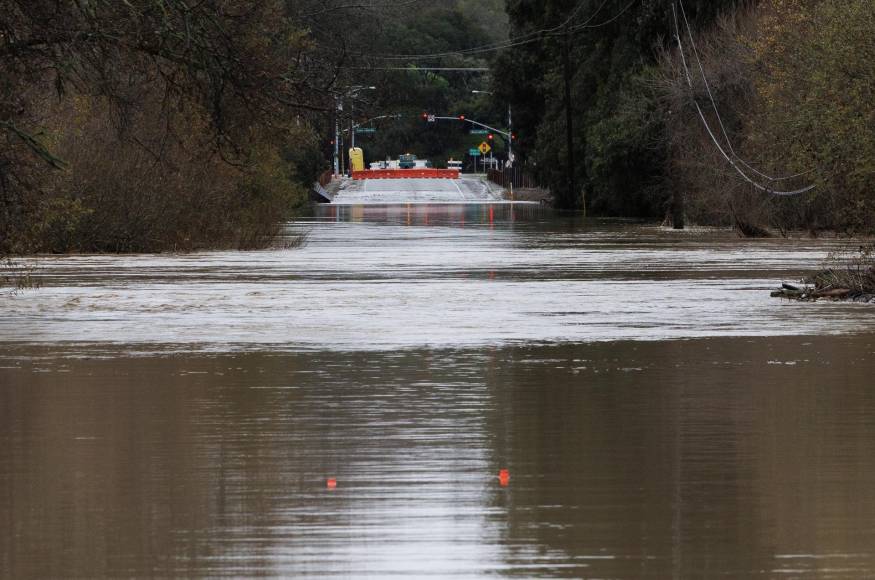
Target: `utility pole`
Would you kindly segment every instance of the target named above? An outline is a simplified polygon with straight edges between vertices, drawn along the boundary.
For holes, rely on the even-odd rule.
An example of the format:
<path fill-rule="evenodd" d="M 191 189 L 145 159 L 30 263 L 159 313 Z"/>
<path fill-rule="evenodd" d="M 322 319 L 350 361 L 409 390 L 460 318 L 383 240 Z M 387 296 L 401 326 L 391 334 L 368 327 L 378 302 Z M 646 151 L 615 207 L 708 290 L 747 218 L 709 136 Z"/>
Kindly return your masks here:
<path fill-rule="evenodd" d="M 339 157 L 340 149 L 340 117 L 342 110 L 342 102 L 339 95 L 335 95 L 335 127 L 334 150 L 334 161 L 333 165 L 334 173 L 334 177 L 337 178 L 340 173 Z"/>
<path fill-rule="evenodd" d="M 682 189 L 679 187 L 675 187 L 673 193 L 671 210 L 672 218 L 672 223 L 673 229 L 681 230 L 685 228 L 684 207 L 684 197 Z"/>
<path fill-rule="evenodd" d="M 355 148 L 355 136 L 354 113 L 354 102 L 350 102 L 350 144 L 351 142 L 350 148 L 353 149 Z"/>
<path fill-rule="evenodd" d="M 514 168 L 515 161 L 513 155 L 513 135 L 512 115 L 511 104 L 508 102 L 508 131 L 509 135 L 508 142 L 508 168 L 510 171 L 510 197 L 512 202 L 514 199 L 514 182 L 515 166 Z"/>
<path fill-rule="evenodd" d="M 577 189 L 575 174 L 574 138 L 571 92 L 570 40 L 570 31 L 566 23 L 564 36 L 563 51 L 564 103 L 566 122 L 566 142 L 567 152 L 566 163 L 567 191 L 566 198 L 561 205 L 569 209 L 574 209 L 578 206 Z"/>
<path fill-rule="evenodd" d="M 338 177 L 343 169 L 345 159 L 345 155 L 341 155 L 341 148 L 340 144 L 342 134 L 340 128 L 341 119 L 343 108 L 343 97 L 354 97 L 362 90 L 374 90 L 378 87 L 372 86 L 354 86 L 346 88 L 346 92 L 340 93 L 335 93 L 335 121 L 334 176 Z M 352 147 L 355 147 L 354 118 L 354 101 L 351 100 L 350 130 Z"/>
<path fill-rule="evenodd" d="M 506 135 L 508 152 L 508 168 L 511 169 L 511 175 L 510 192 L 511 200 L 513 200 L 513 166 L 514 162 L 513 155 L 513 149 L 512 145 L 513 139 L 512 110 L 512 105 L 508 102 L 507 119 L 508 130 Z M 472 94 L 483 94 L 494 95 L 492 91 L 472 90 Z"/>

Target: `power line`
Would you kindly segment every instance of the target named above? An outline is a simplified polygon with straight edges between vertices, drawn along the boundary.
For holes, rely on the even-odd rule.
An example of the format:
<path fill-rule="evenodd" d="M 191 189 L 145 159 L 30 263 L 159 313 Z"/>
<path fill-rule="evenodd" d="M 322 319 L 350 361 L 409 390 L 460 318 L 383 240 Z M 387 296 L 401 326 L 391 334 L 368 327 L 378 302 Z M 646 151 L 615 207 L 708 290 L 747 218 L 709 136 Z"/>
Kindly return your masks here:
<path fill-rule="evenodd" d="M 784 177 L 773 177 L 760 171 L 753 167 L 736 153 L 724 124 L 714 97 L 692 33 L 692 29 L 686 14 L 683 0 L 679 0 L 679 5 L 681 13 L 685 23 L 687 32 L 690 40 L 690 44 L 697 62 L 699 70 L 712 106 L 729 150 L 733 157 L 748 169 L 761 177 L 773 182 L 789 180 L 811 173 L 811 170 L 793 175 Z"/>
<path fill-rule="evenodd" d="M 595 24 L 590 24 L 598 15 L 607 4 L 609 0 L 603 0 L 599 6 L 584 22 L 570 26 L 571 22 L 584 5 L 586 0 L 582 0 L 567 19 L 560 24 L 528 33 L 500 42 L 459 50 L 431 53 L 407 54 L 384 54 L 368 55 L 368 58 L 379 60 L 428 60 L 454 56 L 470 56 L 488 53 L 542 41 L 544 38 L 556 36 L 567 27 L 572 32 L 588 29 L 593 29 L 605 26 L 614 22 L 629 10 L 638 0 L 632 0 L 619 12 L 605 21 Z"/>
<path fill-rule="evenodd" d="M 299 16 L 305 19 L 323 15 L 330 12 L 358 9 L 367 10 L 373 10 L 389 8 L 396 10 L 408 7 L 421 1 L 422 0 L 408 0 L 399 4 L 398 1 L 387 0 L 386 2 L 380 3 L 375 2 L 369 4 L 365 3 L 361 3 L 341 5 L 329 5 L 324 7 L 320 10 L 301 15 Z"/>
<path fill-rule="evenodd" d="M 377 70 L 382 71 L 404 71 L 408 72 L 431 71 L 449 71 L 472 72 L 489 72 L 491 69 L 487 67 L 440 67 L 418 66 L 403 67 L 399 66 L 395 67 L 343 67 L 347 70 L 358 70 L 373 71 Z"/>
<path fill-rule="evenodd" d="M 682 56 L 682 62 L 697 112 L 702 122 L 712 141 L 722 155 L 743 179 L 758 189 L 767 193 L 775 195 L 788 197 L 803 194 L 815 189 L 816 185 L 811 185 L 801 189 L 789 191 L 784 191 L 774 190 L 761 184 L 746 174 L 727 153 L 722 146 L 711 128 L 697 100 L 693 91 L 694 89 L 691 76 L 687 65 L 683 47 L 675 3 L 672 3 L 672 8 L 678 46 Z"/>
<path fill-rule="evenodd" d="M 622 9 L 622 10 L 612 17 L 607 20 L 594 25 L 589 25 L 586 23 L 572 27 L 571 30 L 574 31 L 584 29 L 594 29 L 606 26 L 617 20 L 627 12 L 638 0 L 633 0 Z"/>

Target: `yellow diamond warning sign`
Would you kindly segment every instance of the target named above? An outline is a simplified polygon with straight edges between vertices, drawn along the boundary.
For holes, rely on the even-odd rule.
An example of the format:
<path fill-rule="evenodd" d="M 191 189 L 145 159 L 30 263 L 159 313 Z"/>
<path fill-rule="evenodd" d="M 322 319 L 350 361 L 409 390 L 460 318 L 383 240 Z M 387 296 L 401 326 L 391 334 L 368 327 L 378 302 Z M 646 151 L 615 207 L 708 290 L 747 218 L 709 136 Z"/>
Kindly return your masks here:
<path fill-rule="evenodd" d="M 490 152 L 491 150 L 491 146 L 485 141 L 480 144 L 478 148 L 480 152 L 484 155 Z"/>

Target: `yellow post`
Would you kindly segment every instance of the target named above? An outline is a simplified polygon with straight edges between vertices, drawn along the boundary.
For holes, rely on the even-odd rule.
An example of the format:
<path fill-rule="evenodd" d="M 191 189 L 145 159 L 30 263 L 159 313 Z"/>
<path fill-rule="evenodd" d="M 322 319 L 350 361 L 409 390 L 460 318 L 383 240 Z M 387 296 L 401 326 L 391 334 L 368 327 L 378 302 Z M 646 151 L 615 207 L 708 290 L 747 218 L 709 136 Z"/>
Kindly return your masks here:
<path fill-rule="evenodd" d="M 361 171 L 365 170 L 364 163 L 363 149 L 356 147 L 349 150 L 350 167 L 351 171 Z"/>

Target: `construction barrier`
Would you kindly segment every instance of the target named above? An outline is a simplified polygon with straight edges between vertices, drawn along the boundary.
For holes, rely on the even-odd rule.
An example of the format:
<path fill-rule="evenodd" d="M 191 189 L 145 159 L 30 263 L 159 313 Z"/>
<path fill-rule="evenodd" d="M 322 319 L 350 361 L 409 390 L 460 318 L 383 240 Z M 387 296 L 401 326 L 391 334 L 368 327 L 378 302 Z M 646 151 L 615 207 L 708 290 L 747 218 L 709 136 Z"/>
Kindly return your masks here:
<path fill-rule="evenodd" d="M 387 169 L 383 170 L 375 170 L 355 171 L 351 173 L 354 180 L 375 179 L 394 179 L 417 178 L 446 179 L 459 179 L 461 172 L 457 169 Z"/>

